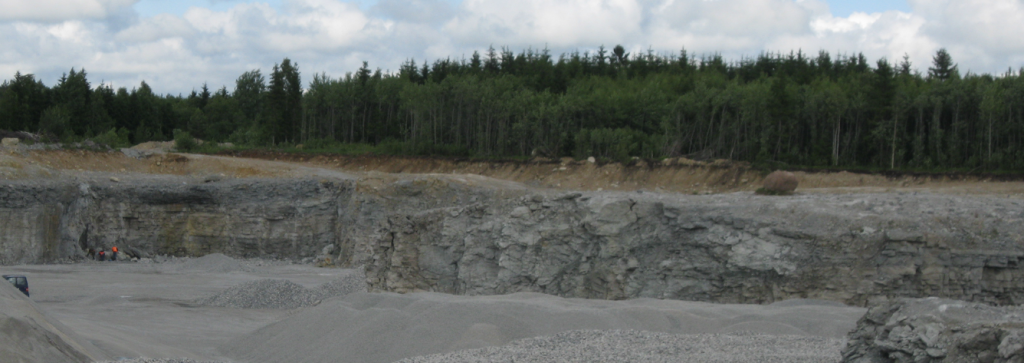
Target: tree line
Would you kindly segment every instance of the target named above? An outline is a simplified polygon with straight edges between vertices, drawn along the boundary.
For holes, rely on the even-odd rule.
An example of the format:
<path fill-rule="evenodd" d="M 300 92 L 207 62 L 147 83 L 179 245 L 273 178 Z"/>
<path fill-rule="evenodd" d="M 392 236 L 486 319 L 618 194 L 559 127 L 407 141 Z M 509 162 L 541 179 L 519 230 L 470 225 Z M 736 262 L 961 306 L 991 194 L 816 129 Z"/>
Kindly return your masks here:
<path fill-rule="evenodd" d="M 938 50 L 926 72 L 917 71 L 906 56 L 896 63 L 884 58 L 871 63 L 861 54 L 851 55 L 762 53 L 756 57 L 727 62 L 719 55 L 692 57 L 684 50 L 671 54 L 629 54 L 619 45 L 610 50 L 566 53 L 554 58 L 547 50 L 490 49 L 463 59 L 441 59 L 420 64 L 410 59 L 395 72 L 373 71 L 365 61 L 360 69 L 336 78 L 319 72 L 303 87 L 298 65 L 286 58 L 265 77 L 259 69 L 240 74 L 231 93 L 224 87 L 211 92 L 206 85 L 188 95 L 156 95 L 145 82 L 132 89 L 90 86 L 85 70 L 72 70 L 50 88 L 29 74 L 18 73 L 0 86 L 0 129 L 39 132 L 67 139 L 100 138 L 126 144 L 172 138 L 176 129 L 202 139 L 258 147 L 298 145 L 321 147 L 340 143 L 375 145 L 395 153 L 505 158 L 532 156 L 592 156 L 614 160 L 685 156 L 697 159 L 719 158 L 790 166 L 938 170 L 1023 170 L 1024 161 L 1024 78 L 1012 69 L 1001 75 L 961 73 L 947 50 Z"/>

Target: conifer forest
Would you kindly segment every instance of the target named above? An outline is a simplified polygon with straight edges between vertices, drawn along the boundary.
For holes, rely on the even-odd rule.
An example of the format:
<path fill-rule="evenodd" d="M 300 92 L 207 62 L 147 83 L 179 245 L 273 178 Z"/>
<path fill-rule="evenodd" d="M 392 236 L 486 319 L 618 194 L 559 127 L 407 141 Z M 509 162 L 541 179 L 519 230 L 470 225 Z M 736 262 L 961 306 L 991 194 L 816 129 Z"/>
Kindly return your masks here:
<path fill-rule="evenodd" d="M 961 72 L 948 52 L 940 49 L 926 65 L 911 64 L 908 59 L 870 61 L 861 55 L 765 53 L 753 58 L 727 60 L 718 55 L 694 57 L 686 52 L 630 54 L 620 47 L 552 56 L 547 50 L 489 49 L 463 59 L 443 59 L 420 63 L 410 59 L 394 72 L 373 69 L 366 63 L 356 71 L 339 76 L 317 73 L 301 75 L 298 63 L 286 58 L 267 71 L 257 69 L 241 73 L 230 92 L 226 86 L 212 89 L 203 84 L 187 95 L 158 95 L 144 82 L 130 89 L 91 84 L 85 69 L 72 69 L 51 87 L 29 74 L 18 73 L 0 85 L 0 130 L 36 132 L 63 141 L 92 139 L 115 145 L 172 139 L 177 134 L 249 147 L 324 147 L 330 145 L 358 144 L 397 154 L 492 158 L 557 157 L 595 157 L 616 161 L 684 156 L 698 160 L 725 159 L 781 166 L 883 170 L 1024 171 L 1024 78 L 1019 70 L 996 75 Z"/>

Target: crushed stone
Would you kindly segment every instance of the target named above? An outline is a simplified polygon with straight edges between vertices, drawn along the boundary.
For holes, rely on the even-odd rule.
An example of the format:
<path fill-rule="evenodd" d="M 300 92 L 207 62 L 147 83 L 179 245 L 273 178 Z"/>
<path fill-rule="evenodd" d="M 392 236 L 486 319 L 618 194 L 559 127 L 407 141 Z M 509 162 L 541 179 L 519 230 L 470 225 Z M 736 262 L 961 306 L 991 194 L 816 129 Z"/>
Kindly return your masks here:
<path fill-rule="evenodd" d="M 366 291 L 365 279 L 361 272 L 350 272 L 333 281 L 325 283 L 315 288 L 310 289 L 288 280 L 276 279 L 264 279 L 247 282 L 224 290 L 218 294 L 205 298 L 196 300 L 194 304 L 201 306 L 207 306 L 249 309 L 293 309 L 301 307 L 318 305 L 322 300 L 359 291 Z"/>
<path fill-rule="evenodd" d="M 150 358 L 137 358 L 133 359 L 124 359 L 115 361 L 111 361 L 97 362 L 100 363 L 223 363 L 225 362 L 203 361 L 197 361 L 192 359 L 184 358 L 156 359 Z"/>
<path fill-rule="evenodd" d="M 846 342 L 842 339 L 801 336 L 775 336 L 750 333 L 706 334 L 683 335 L 631 330 L 578 330 L 564 332 L 553 335 L 518 340 L 502 346 L 463 350 L 449 353 L 414 357 L 401 360 L 396 363 L 479 363 L 580 362 L 688 363 L 705 362 L 753 362 L 766 363 L 839 362 L 841 358 L 839 351 Z"/>
<path fill-rule="evenodd" d="M 247 272 L 252 272 L 251 268 L 242 262 L 220 253 L 214 253 L 197 258 L 185 260 L 177 270 L 182 271 L 212 273 Z"/>

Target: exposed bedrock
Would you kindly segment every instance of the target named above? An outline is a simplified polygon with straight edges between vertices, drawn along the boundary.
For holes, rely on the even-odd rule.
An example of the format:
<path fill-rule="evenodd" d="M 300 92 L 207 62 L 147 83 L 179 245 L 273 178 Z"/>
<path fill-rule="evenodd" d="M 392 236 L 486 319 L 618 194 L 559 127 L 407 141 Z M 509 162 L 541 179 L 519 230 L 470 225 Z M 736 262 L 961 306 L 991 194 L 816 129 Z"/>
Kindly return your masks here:
<path fill-rule="evenodd" d="M 1019 199 L 928 194 L 882 194 L 755 196 L 748 193 L 700 196 L 674 194 L 540 191 L 480 177 L 433 175 L 395 181 L 344 179 L 232 179 L 207 183 L 184 179 L 12 182 L 0 186 L 0 264 L 43 263 L 84 257 L 89 248 L 119 247 L 134 254 L 200 255 L 217 252 L 237 257 L 309 258 L 334 245 L 332 260 L 348 266 L 365 265 L 369 287 L 377 291 L 429 291 L 476 295 L 532 291 L 568 297 L 615 299 L 643 297 L 736 303 L 762 303 L 794 298 L 818 298 L 858 305 L 895 298 L 936 296 L 998 304 L 1024 303 L 1024 232 L 1024 207 Z"/>
<path fill-rule="evenodd" d="M 1018 304 L 1024 301 L 1024 272 L 1021 268 L 1023 212 L 1020 201 L 976 196 L 889 194 L 865 195 L 802 195 L 787 197 L 753 196 L 749 194 L 694 196 L 624 193 L 567 193 L 559 194 L 531 194 L 499 202 L 484 202 L 410 213 L 389 213 L 379 241 L 371 246 L 373 258 L 366 267 L 372 289 L 398 292 L 424 290 L 461 294 L 501 294 L 522 291 L 536 291 L 561 296 L 610 299 L 644 297 L 736 303 L 761 303 L 793 298 L 818 298 L 860 305 L 891 298 L 938 296 L 1000 304 Z"/>
<path fill-rule="evenodd" d="M 46 181 L 0 186 L 0 262 L 5 264 L 50 262 L 71 258 L 83 258 L 89 249 L 107 249 L 116 245 L 125 253 L 146 256 L 158 254 L 175 255 L 201 255 L 218 252 L 240 257 L 268 256 L 290 258 L 312 255 L 328 244 L 337 242 L 339 234 L 339 207 L 351 196 L 352 182 L 343 180 L 328 181 L 304 180 L 275 181 L 271 180 L 237 180 L 206 184 L 182 178 L 149 181 L 76 183 Z"/>
<path fill-rule="evenodd" d="M 859 321 L 856 329 L 849 334 L 849 342 L 843 353 L 843 362 L 854 363 L 925 363 L 929 362 L 972 363 L 976 362 L 989 363 L 1024 362 L 1024 308 L 1017 306 L 994 307 L 985 304 L 934 298 L 920 299 L 901 299 L 874 306 Z"/>

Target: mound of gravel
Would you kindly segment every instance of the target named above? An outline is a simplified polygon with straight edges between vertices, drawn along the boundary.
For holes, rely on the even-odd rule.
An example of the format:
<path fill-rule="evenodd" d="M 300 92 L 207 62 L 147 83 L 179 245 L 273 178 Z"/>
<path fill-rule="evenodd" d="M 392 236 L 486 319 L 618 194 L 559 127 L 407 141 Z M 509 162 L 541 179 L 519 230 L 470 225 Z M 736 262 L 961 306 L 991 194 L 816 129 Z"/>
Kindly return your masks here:
<path fill-rule="evenodd" d="M 343 274 L 338 278 L 323 284 L 314 289 L 314 293 L 318 294 L 321 300 L 337 296 L 343 296 L 355 292 L 366 292 L 367 288 L 365 276 L 362 269 L 354 269 Z"/>
<path fill-rule="evenodd" d="M 584 362 L 632 362 L 636 363 L 717 362 L 756 362 L 763 363 L 840 362 L 839 351 L 844 343 L 842 339 L 800 336 L 778 336 L 755 334 L 706 334 L 686 335 L 630 330 L 578 330 L 564 332 L 549 336 L 531 338 L 514 341 L 504 346 L 465 350 L 450 353 L 408 358 L 397 363 L 434 363 L 507 362 L 511 363 Z"/>
<path fill-rule="evenodd" d="M 221 363 L 223 362 L 202 361 L 198 361 L 186 358 L 157 359 L 149 358 L 137 358 L 135 359 L 99 362 L 102 363 Z"/>
<path fill-rule="evenodd" d="M 55 319 L 44 312 L 30 299 L 10 283 L 0 278 L 0 362 L 11 363 L 78 362 L 86 363 L 95 360 L 88 348 L 80 343 L 86 341 Z"/>
<path fill-rule="evenodd" d="M 358 291 L 365 291 L 365 281 L 361 273 L 353 272 L 315 288 L 310 289 L 288 280 L 272 279 L 264 279 L 247 282 L 237 286 L 229 288 L 213 296 L 195 301 L 195 305 L 251 309 L 293 309 L 301 307 L 317 305 L 322 300 L 337 296 L 341 296 Z"/>
<path fill-rule="evenodd" d="M 199 258 L 186 260 L 178 269 L 182 271 L 213 273 L 246 272 L 251 272 L 251 268 L 239 261 L 220 253 L 214 253 Z"/>
<path fill-rule="evenodd" d="M 196 301 L 196 305 L 253 309 L 292 309 L 305 306 L 312 306 L 319 302 L 318 296 L 314 296 L 309 289 L 288 280 L 268 279 L 263 279 L 247 282 L 225 290 L 214 296 Z"/>

